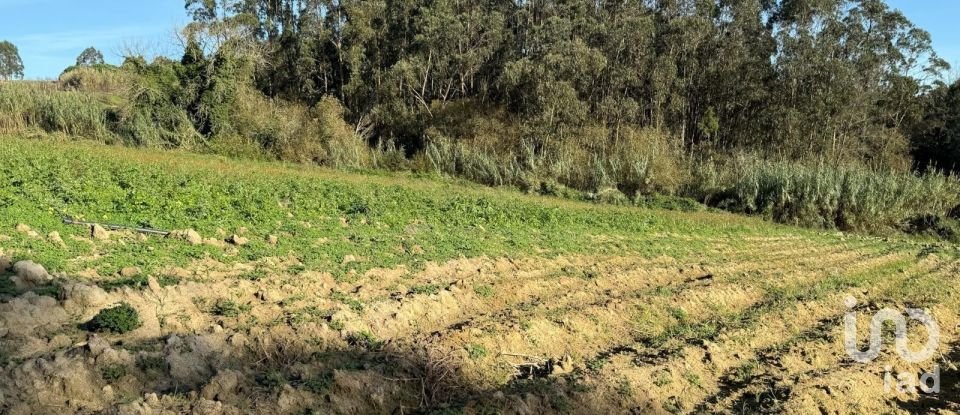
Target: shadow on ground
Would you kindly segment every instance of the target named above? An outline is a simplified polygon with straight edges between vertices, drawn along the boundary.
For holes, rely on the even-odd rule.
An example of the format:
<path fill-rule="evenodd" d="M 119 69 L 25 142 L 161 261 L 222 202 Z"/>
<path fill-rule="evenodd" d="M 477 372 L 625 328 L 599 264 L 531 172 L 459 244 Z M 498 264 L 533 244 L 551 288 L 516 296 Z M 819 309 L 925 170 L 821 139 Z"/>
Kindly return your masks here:
<path fill-rule="evenodd" d="M 288 321 L 252 322 L 239 329 L 215 325 L 208 330 L 174 330 L 159 336 L 144 335 L 142 330 L 124 334 L 88 332 L 82 324 L 104 307 L 89 307 L 104 290 L 73 281 L 59 281 L 56 286 L 26 287 L 10 283 L 9 275 L 3 275 L 0 298 L 0 412 L 14 414 L 68 412 L 81 413 L 152 414 L 163 413 L 230 414 L 252 413 L 317 414 L 517 413 L 536 414 L 561 413 L 655 413 L 663 410 L 650 404 L 636 404 L 636 397 L 628 402 L 596 392 L 578 371 L 557 375 L 546 368 L 528 368 L 525 378 L 483 386 L 465 377 L 457 360 L 449 351 L 431 349 L 429 341 L 402 338 L 384 343 L 365 333 L 326 329 L 318 334 Z M 132 297 L 133 290 L 126 287 L 120 297 Z M 110 292 L 111 302 L 118 295 Z"/>

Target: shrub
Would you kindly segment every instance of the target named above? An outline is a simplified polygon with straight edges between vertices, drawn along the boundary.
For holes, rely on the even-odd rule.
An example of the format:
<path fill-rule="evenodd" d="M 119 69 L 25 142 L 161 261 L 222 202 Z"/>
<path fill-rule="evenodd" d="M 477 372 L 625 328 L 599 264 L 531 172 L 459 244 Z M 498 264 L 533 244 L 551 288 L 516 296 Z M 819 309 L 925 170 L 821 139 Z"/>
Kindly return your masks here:
<path fill-rule="evenodd" d="M 904 226 L 904 231 L 908 233 L 935 236 L 945 240 L 954 241 L 958 239 L 957 231 L 950 223 L 939 216 L 930 214 L 920 214 L 906 220 Z"/>
<path fill-rule="evenodd" d="M 120 334 L 126 333 L 139 328 L 142 324 L 136 309 L 127 303 L 122 303 L 114 307 L 105 309 L 99 312 L 92 320 L 85 324 L 85 328 L 90 331 L 101 332 L 110 332 Z"/>
<path fill-rule="evenodd" d="M 102 377 L 105 382 L 111 383 L 115 382 L 127 375 L 127 368 L 125 365 L 117 363 L 119 364 L 113 364 L 107 365 L 101 368 L 100 372 Z"/>

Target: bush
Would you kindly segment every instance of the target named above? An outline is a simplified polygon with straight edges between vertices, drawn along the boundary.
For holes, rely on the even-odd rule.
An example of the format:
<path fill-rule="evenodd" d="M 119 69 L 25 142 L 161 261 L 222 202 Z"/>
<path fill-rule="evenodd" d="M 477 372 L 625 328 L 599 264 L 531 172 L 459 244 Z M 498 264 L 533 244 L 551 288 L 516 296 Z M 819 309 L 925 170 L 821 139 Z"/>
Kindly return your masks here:
<path fill-rule="evenodd" d="M 126 376 L 128 371 L 126 366 L 122 364 L 111 364 L 101 368 L 100 372 L 102 377 L 105 382 L 111 383 L 115 382 Z"/>
<path fill-rule="evenodd" d="M 905 221 L 904 228 L 905 232 L 913 234 L 935 236 L 950 241 L 958 241 L 958 235 L 955 227 L 939 216 L 930 214 L 922 214 L 913 217 Z"/>
<path fill-rule="evenodd" d="M 126 333 L 139 328 L 142 324 L 136 309 L 127 303 L 122 303 L 114 307 L 105 309 L 99 312 L 92 320 L 85 324 L 85 329 L 90 331 L 99 332 L 110 332 L 118 334 Z"/>

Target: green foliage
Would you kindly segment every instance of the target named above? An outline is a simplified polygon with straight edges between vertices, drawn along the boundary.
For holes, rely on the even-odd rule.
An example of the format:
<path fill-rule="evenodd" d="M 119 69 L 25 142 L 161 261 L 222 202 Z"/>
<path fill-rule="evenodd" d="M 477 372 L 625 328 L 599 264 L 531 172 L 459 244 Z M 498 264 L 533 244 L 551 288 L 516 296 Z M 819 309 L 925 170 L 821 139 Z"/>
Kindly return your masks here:
<path fill-rule="evenodd" d="M 101 332 L 110 332 L 119 334 L 123 334 L 139 328 L 142 324 L 137 310 L 127 303 L 122 303 L 116 306 L 102 310 L 91 320 L 85 324 L 84 328 L 90 331 Z"/>
<path fill-rule="evenodd" d="M 127 287 L 135 289 L 141 289 L 148 286 L 149 276 L 144 274 L 141 274 L 133 277 L 114 279 L 100 283 L 101 288 L 108 291 Z M 179 278 L 169 275 L 161 275 L 156 278 L 158 283 L 161 287 L 165 287 L 177 285 L 179 282 Z"/>
<path fill-rule="evenodd" d="M 940 216 L 928 214 L 922 214 L 910 218 L 905 221 L 904 228 L 905 232 L 913 234 L 922 234 L 934 236 L 948 241 L 957 242 L 960 237 L 958 233 L 956 224 L 944 219 Z"/>
<path fill-rule="evenodd" d="M 441 290 L 439 285 L 433 284 L 429 284 L 427 285 L 419 285 L 411 287 L 410 292 L 411 294 L 420 295 L 434 295 L 438 294 Z"/>
<path fill-rule="evenodd" d="M 280 388 L 288 384 L 287 378 L 280 371 L 274 370 L 263 373 L 258 373 L 255 378 L 256 383 L 260 386 L 272 390 Z"/>
<path fill-rule="evenodd" d="M 879 231 L 899 228 L 904 221 L 918 215 L 933 214 L 944 218 L 960 201 L 960 180 L 932 173 L 920 177 L 905 173 L 874 171 L 859 167 L 834 167 L 819 163 L 776 162 L 749 156 L 733 158 L 720 166 L 702 162 L 696 169 L 694 181 L 688 190 L 689 194 L 712 206 L 745 213 L 762 215 L 782 223 L 846 230 Z"/>
<path fill-rule="evenodd" d="M 79 67 L 91 67 L 104 64 L 104 57 L 100 51 L 93 47 L 89 47 L 81 52 L 76 61 L 76 65 Z"/>
<path fill-rule="evenodd" d="M 114 383 L 122 378 L 127 375 L 128 370 L 127 366 L 119 363 L 107 365 L 101 368 L 100 372 L 102 379 L 108 383 Z"/>
<path fill-rule="evenodd" d="M 495 292 L 492 286 L 488 285 L 480 285 L 474 287 L 474 292 L 479 296 L 483 298 L 489 298 L 493 296 Z"/>
<path fill-rule="evenodd" d="M 362 275 L 367 269 L 408 264 L 411 256 L 394 248 L 418 245 L 424 249 L 418 260 L 440 262 L 463 256 L 556 255 L 572 252 L 632 252 L 655 255 L 697 252 L 697 244 L 648 243 L 659 233 L 695 229 L 700 233 L 744 234 L 762 229 L 765 234 L 781 232 L 755 221 L 712 215 L 694 224 L 673 214 L 529 197 L 505 190 L 490 190 L 458 181 L 413 179 L 393 174 L 361 175 L 270 163 L 232 161 L 212 156 L 103 146 L 86 143 L 0 138 L 0 195 L 0 229 L 11 229 L 22 222 L 44 232 L 58 231 L 68 245 L 64 248 L 14 232 L 3 232 L 13 238 L 3 244 L 7 256 L 28 256 L 52 272 L 76 273 L 86 269 L 86 263 L 70 259 L 90 256 L 95 252 L 88 244 L 76 242 L 70 236 L 83 236 L 84 229 L 61 224 L 63 215 L 90 221 L 136 225 L 169 230 L 192 228 L 207 238 L 217 234 L 217 230 L 247 228 L 252 240 L 262 240 L 268 235 L 282 235 L 278 245 L 252 243 L 235 256 L 208 245 L 193 246 L 171 238 L 149 237 L 145 242 L 99 245 L 96 252 L 111 259 L 94 265 L 100 275 L 115 275 L 123 265 L 136 264 L 144 274 L 162 279 L 166 266 L 188 267 L 192 261 L 206 257 L 227 264 L 248 263 L 257 258 L 291 256 L 298 258 L 297 272 L 320 271 L 347 277 L 352 270 Z M 343 293 L 334 297 L 360 310 L 363 304 Z M 124 285 L 143 286 L 143 277 L 122 281 Z M 365 206 L 363 214 L 345 215 L 356 206 Z M 347 255 L 365 259 L 361 262 L 343 263 Z M 590 235 L 601 235 L 610 242 L 598 243 Z M 563 237 L 570 234 L 583 235 L 580 239 Z"/>
<path fill-rule="evenodd" d="M 71 136 L 103 141 L 113 141 L 113 135 L 107 126 L 109 107 L 91 95 L 78 92 L 66 92 L 55 89 L 50 85 L 27 83 L 5 83 L 0 83 L 0 132 L 11 132 L 37 130 L 53 133 L 62 133 Z"/>
<path fill-rule="evenodd" d="M 912 142 L 915 167 L 924 170 L 933 168 L 945 171 L 960 172 L 960 115 L 960 80 L 956 80 L 952 85 L 941 85 L 923 97 L 924 110 L 922 119 L 916 121 L 912 127 Z"/>
<path fill-rule="evenodd" d="M 361 348 L 372 351 L 379 351 L 384 345 L 383 341 L 379 340 L 373 335 L 365 330 L 360 332 L 350 333 L 347 337 L 347 342 L 352 346 Z"/>
<path fill-rule="evenodd" d="M 354 311 L 358 313 L 363 311 L 365 307 L 364 307 L 363 303 L 345 294 L 340 292 L 334 291 L 331 295 L 331 299 L 342 303 L 350 307 Z"/>
<path fill-rule="evenodd" d="M 488 351 L 485 346 L 478 344 L 471 343 L 467 345 L 467 350 L 468 354 L 471 359 L 476 360 L 484 358 L 488 355 Z"/>
<path fill-rule="evenodd" d="M 219 299 L 211 306 L 210 313 L 217 316 L 218 316 L 235 318 L 250 310 L 250 305 L 243 305 L 231 300 Z"/>
<path fill-rule="evenodd" d="M 315 394 L 324 394 L 328 392 L 333 385 L 334 387 L 335 381 L 334 374 L 331 372 L 326 372 L 308 379 L 304 383 L 305 389 Z"/>
<path fill-rule="evenodd" d="M 15 283 L 10 278 L 10 277 L 3 272 L 0 272 L 0 296 L 14 296 L 18 294 Z"/>
<path fill-rule="evenodd" d="M 168 365 L 165 359 L 161 356 L 140 356 L 137 360 L 137 367 L 142 371 L 154 375 L 158 375 L 166 373 Z"/>
<path fill-rule="evenodd" d="M 24 66 L 17 47 L 8 41 L 2 41 L 0 44 L 0 81 L 23 78 L 23 74 Z"/>

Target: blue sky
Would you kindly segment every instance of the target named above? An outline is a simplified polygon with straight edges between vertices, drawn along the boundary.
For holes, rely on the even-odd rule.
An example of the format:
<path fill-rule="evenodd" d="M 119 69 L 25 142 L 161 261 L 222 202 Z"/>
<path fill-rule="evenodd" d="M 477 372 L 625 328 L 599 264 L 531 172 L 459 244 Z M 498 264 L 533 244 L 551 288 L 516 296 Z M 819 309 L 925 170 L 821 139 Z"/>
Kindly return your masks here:
<path fill-rule="evenodd" d="M 119 52 L 125 44 L 135 44 L 158 53 L 169 53 L 175 50 L 173 31 L 187 22 L 183 0 L 0 0 L 0 40 L 10 40 L 18 46 L 25 65 L 26 78 L 56 78 L 64 68 L 74 63 L 76 56 L 88 46 L 94 46 L 101 50 L 109 62 L 117 63 L 120 59 Z M 960 14 L 960 1 L 948 0 L 887 0 L 891 6 L 901 9 L 913 22 L 932 33 L 936 51 L 957 69 L 960 65 L 960 31 L 957 27 L 957 19 Z"/>
<path fill-rule="evenodd" d="M 9 40 L 18 47 L 25 66 L 25 76 L 31 79 L 56 78 L 67 67 L 73 64 L 83 49 L 93 46 L 101 50 L 108 62 L 119 63 L 121 49 L 126 45 L 135 45 L 155 53 L 169 53 L 176 46 L 174 34 L 176 28 L 188 23 L 183 0 L 0 0 L 0 40 Z"/>

